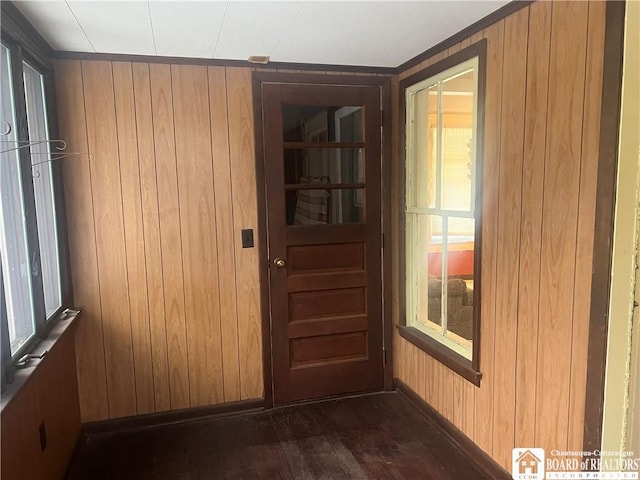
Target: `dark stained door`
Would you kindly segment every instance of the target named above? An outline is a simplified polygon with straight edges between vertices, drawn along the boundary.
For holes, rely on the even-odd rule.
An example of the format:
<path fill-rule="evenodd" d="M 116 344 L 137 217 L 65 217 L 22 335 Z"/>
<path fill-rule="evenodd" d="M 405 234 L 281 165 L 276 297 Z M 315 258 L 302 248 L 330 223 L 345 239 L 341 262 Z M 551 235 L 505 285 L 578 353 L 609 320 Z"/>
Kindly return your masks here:
<path fill-rule="evenodd" d="M 380 89 L 376 87 L 263 83 L 262 88 L 266 183 L 274 403 L 279 404 L 300 400 L 348 393 L 381 390 L 383 386 L 382 297 L 381 264 L 381 186 Z"/>

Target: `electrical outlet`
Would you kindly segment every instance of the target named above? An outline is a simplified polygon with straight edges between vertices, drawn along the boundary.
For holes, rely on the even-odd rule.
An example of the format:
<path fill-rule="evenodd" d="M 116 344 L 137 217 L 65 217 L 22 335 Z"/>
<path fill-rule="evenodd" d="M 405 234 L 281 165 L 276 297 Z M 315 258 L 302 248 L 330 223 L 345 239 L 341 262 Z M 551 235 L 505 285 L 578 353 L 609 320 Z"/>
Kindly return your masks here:
<path fill-rule="evenodd" d="M 39 433 L 40 441 L 41 453 L 42 451 L 43 453 L 47 446 L 47 441 L 46 430 L 45 426 L 44 421 L 39 425 Z"/>

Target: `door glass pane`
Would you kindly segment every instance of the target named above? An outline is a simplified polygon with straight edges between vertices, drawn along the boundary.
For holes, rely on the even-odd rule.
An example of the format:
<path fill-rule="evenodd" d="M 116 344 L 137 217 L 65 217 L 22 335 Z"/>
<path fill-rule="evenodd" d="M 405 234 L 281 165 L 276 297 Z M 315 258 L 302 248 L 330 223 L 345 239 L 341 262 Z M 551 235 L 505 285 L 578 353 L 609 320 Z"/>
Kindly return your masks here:
<path fill-rule="evenodd" d="M 327 148 L 323 149 L 311 148 L 309 149 L 285 149 L 284 153 L 285 163 L 285 184 L 292 184 L 307 183 L 309 178 L 316 179 L 326 179 L 326 183 L 336 184 L 343 183 L 365 183 L 363 149 L 339 148 Z"/>
<path fill-rule="evenodd" d="M 441 209 L 461 211 L 473 211 L 471 197 L 472 193 L 473 169 L 472 134 L 473 128 L 474 90 L 475 89 L 474 70 L 472 69 L 446 80 L 442 84 L 442 174 L 441 178 L 442 204 Z"/>
<path fill-rule="evenodd" d="M 16 139 L 15 118 L 10 70 L 10 51 L 2 45 L 1 92 L 2 97 L 1 116 L 2 140 L 0 154 L 0 248 L 4 278 L 5 297 L 11 350 L 13 354 L 32 337 L 35 331 L 34 315 L 32 302 L 31 265 L 27 248 L 26 230 L 20 167 Z"/>
<path fill-rule="evenodd" d="M 364 188 L 358 189 L 310 189 L 290 190 L 286 192 L 286 203 L 287 225 L 337 224 L 352 223 L 360 223 L 364 221 Z"/>
<path fill-rule="evenodd" d="M 52 169 L 50 150 L 46 112 L 46 104 L 44 95 L 43 76 L 25 62 L 24 67 L 24 78 L 29 136 L 32 143 L 31 154 L 33 169 L 33 181 L 36 209 L 45 305 L 47 317 L 51 316 L 61 305 L 60 274 L 58 251 Z"/>
<path fill-rule="evenodd" d="M 320 106 L 282 105 L 283 138 L 285 142 L 308 142 L 317 143 L 340 142 L 363 142 L 363 108 L 358 106 Z"/>

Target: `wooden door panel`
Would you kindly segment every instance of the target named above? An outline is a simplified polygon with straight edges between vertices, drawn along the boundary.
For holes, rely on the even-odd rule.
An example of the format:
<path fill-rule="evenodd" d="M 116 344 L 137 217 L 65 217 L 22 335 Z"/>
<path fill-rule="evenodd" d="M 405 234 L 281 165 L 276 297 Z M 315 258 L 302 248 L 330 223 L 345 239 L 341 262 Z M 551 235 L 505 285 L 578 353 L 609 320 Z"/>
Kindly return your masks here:
<path fill-rule="evenodd" d="M 366 365 L 371 362 L 369 358 L 327 364 L 321 367 L 314 366 L 292 369 L 286 385 L 278 385 L 278 379 L 274 378 L 274 393 L 280 393 L 290 385 L 296 385 L 296 400 L 324 397 L 328 395 L 345 394 L 347 393 L 369 391 L 382 388 L 377 386 L 379 374 L 371 371 Z M 371 385 L 377 385 L 373 389 Z"/>
<path fill-rule="evenodd" d="M 279 403 L 354 392 L 378 390 L 383 388 L 381 251 L 381 226 L 380 91 L 378 87 L 276 84 L 262 84 L 263 102 L 268 241 L 274 402 Z M 344 159 L 350 172 L 367 172 L 358 176 L 358 191 L 334 193 L 344 188 L 342 172 L 337 173 L 335 165 Z M 348 129 L 363 142 L 339 143 L 339 120 L 350 114 L 359 116 Z M 300 201 L 306 214 L 310 204 L 318 209 L 318 217 L 307 216 L 304 222 L 293 219 L 292 211 Z M 298 112 L 311 112 L 316 118 L 304 119 L 304 125 L 291 124 L 291 116 L 284 118 L 286 107 Z M 297 134 L 286 133 L 284 129 L 301 129 Z M 321 154 L 317 146 L 332 146 Z M 304 140 L 295 142 L 284 140 L 293 137 Z M 301 170 L 313 169 L 315 177 Z M 318 130 L 324 121 L 326 131 Z M 297 183 L 285 183 L 286 178 Z M 305 137 L 313 129 L 313 136 Z"/>
<path fill-rule="evenodd" d="M 360 331 L 358 332 L 342 333 L 300 338 L 295 338 L 290 340 L 290 364 L 293 369 L 303 366 L 307 366 L 354 359 L 367 359 L 367 335 L 366 331 Z"/>
<path fill-rule="evenodd" d="M 353 316 L 336 317 L 316 319 L 312 321 L 298 321 L 289 323 L 288 330 L 289 338 L 296 338 L 316 336 L 329 335 L 333 333 L 345 333 L 363 331 L 367 330 L 367 315 L 351 315 Z"/>
<path fill-rule="evenodd" d="M 365 269 L 364 246 L 364 242 L 353 243 L 320 245 L 295 246 L 288 249 L 289 270 L 291 275 L 302 273 L 330 271 L 361 270 Z"/>
<path fill-rule="evenodd" d="M 367 227 L 363 224 L 344 224 L 340 225 L 330 225 L 322 226 L 316 225 L 301 227 L 289 227 L 286 232 L 286 242 L 288 246 L 329 244 L 350 243 L 367 240 Z"/>
<path fill-rule="evenodd" d="M 289 295 L 289 322 L 308 319 L 327 317 L 343 316 L 366 313 L 366 287 L 360 287 L 358 288 L 352 288 L 325 290 L 302 292 L 293 293 Z"/>
<path fill-rule="evenodd" d="M 335 288 L 347 288 L 366 285 L 366 277 L 367 273 L 364 271 L 346 272 L 337 275 L 334 273 L 325 273 L 305 275 L 293 275 L 288 278 L 288 287 L 290 292 L 295 292 L 311 290 L 321 290 Z"/>

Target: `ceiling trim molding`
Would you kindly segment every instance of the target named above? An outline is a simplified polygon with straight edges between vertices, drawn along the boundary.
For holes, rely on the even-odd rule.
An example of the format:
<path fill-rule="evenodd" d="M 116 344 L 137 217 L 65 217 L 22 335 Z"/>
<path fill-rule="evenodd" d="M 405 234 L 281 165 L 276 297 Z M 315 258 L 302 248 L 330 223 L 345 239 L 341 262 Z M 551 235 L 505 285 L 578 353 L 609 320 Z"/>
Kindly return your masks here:
<path fill-rule="evenodd" d="M 438 53 L 456 44 L 483 29 L 529 5 L 536 0 L 514 0 L 505 5 L 451 36 L 439 43 L 419 54 L 396 67 L 396 73 L 398 74 L 428 59 Z"/>
<path fill-rule="evenodd" d="M 51 59 L 54 51 L 47 42 L 27 19 L 12 2 L 6 1 L 0 2 L 1 12 L 1 28 L 2 38 L 9 41 L 15 42 L 20 44 L 25 55 L 31 58 L 41 65 L 47 68 L 51 68 Z"/>
<path fill-rule="evenodd" d="M 216 59 L 205 58 L 138 55 L 103 53 L 76 52 L 64 51 L 54 51 L 51 57 L 55 59 L 88 60 L 122 62 L 193 65 L 208 66 L 243 67 L 268 70 L 277 69 L 315 71 L 327 71 L 390 75 L 396 73 L 396 68 L 390 67 L 320 64 L 284 62 L 270 62 L 266 64 L 257 64 L 242 60 Z"/>

